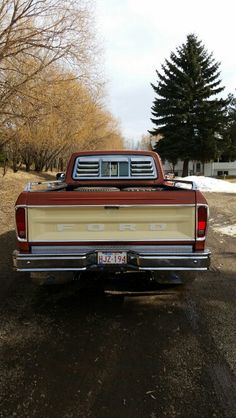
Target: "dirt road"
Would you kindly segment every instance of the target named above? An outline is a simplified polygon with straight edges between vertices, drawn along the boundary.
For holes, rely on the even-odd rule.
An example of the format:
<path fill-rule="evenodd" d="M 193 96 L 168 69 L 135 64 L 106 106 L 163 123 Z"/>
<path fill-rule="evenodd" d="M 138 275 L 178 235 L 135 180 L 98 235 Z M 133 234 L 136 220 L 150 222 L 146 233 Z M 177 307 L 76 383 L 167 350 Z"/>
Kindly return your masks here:
<path fill-rule="evenodd" d="M 211 271 L 198 274 L 191 285 L 174 289 L 162 289 L 162 293 L 149 296 L 95 296 L 95 291 L 80 292 L 76 283 L 63 288 L 44 288 L 33 285 L 24 274 L 12 274 L 10 268 L 10 255 L 14 245 L 14 232 L 5 230 L 0 237 L 1 302 L 0 315 L 0 417 L 79 418 L 123 418 L 202 417 L 232 418 L 236 416 L 236 265 L 236 238 L 216 232 L 213 228 L 223 224 L 231 225 L 235 222 L 236 206 L 236 195 L 214 194 L 207 195 L 211 210 L 211 227 L 209 232 L 208 245 L 213 253 Z M 137 284 L 136 290 L 140 290 L 141 285 Z"/>

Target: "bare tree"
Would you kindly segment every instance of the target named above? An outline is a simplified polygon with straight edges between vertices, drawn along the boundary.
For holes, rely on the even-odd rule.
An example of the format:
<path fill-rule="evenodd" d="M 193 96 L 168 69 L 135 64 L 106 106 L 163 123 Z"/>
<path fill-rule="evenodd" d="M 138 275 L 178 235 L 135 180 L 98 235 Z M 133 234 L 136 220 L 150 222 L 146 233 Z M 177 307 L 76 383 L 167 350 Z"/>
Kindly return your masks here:
<path fill-rule="evenodd" d="M 91 91 L 82 81 L 75 78 L 73 73 L 62 70 L 60 66 L 53 64 L 25 84 L 18 88 L 17 94 L 12 98 L 8 105 L 9 113 L 9 123 L 5 124 L 6 135 L 9 139 L 6 149 L 9 161 L 14 171 L 18 170 L 19 166 L 23 164 L 27 171 L 33 167 L 38 171 L 51 167 L 59 161 L 66 161 L 70 153 L 79 149 L 115 149 L 123 147 L 123 141 L 117 121 L 105 108 L 103 101 L 104 93 L 102 88 Z"/>
<path fill-rule="evenodd" d="M 17 95 L 20 88 L 42 72 L 45 68 L 58 61 L 67 68 L 72 66 L 77 77 L 87 77 L 91 69 L 91 56 L 94 51 L 95 43 L 92 28 L 92 15 L 87 1 L 83 0 L 74 1 L 70 0 L 2 0 L 0 7 L 0 122 L 6 122 L 11 112 L 8 105 L 12 97 Z"/>
<path fill-rule="evenodd" d="M 151 135 L 147 134 L 149 135 L 142 135 L 140 140 L 138 144 L 138 149 L 145 150 L 152 150 L 151 139 Z"/>

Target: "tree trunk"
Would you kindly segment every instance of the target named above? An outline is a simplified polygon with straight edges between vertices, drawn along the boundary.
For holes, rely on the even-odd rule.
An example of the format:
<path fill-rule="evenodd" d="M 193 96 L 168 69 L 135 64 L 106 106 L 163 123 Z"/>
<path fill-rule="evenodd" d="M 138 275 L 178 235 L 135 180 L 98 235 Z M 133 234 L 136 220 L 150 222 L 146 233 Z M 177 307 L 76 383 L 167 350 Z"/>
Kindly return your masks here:
<path fill-rule="evenodd" d="M 188 170 L 189 160 L 187 159 L 185 159 L 183 163 L 183 166 L 182 177 L 184 177 L 188 176 Z"/>
<path fill-rule="evenodd" d="M 8 158 L 6 158 L 4 159 L 3 172 L 3 176 L 5 176 L 7 171 L 8 165 Z"/>
<path fill-rule="evenodd" d="M 19 167 L 19 163 L 17 159 L 14 155 L 13 153 L 12 165 L 12 169 L 14 173 L 18 172 Z"/>
<path fill-rule="evenodd" d="M 58 171 L 63 172 L 64 170 L 64 165 L 63 158 L 60 157 L 58 160 L 58 162 L 57 167 Z"/>
<path fill-rule="evenodd" d="M 29 172 L 30 170 L 30 166 L 31 166 L 30 162 L 25 162 L 25 168 L 26 172 Z"/>
<path fill-rule="evenodd" d="M 202 162 L 202 175 L 205 176 L 205 162 Z"/>

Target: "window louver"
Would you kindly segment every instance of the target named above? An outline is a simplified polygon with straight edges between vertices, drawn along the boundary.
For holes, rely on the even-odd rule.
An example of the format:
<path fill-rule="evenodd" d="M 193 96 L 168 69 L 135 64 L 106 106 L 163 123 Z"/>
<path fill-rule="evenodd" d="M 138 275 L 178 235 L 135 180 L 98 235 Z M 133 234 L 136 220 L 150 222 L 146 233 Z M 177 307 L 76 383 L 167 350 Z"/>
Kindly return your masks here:
<path fill-rule="evenodd" d="M 151 160 L 147 161 L 141 160 L 133 160 L 132 158 L 131 163 L 131 177 L 146 177 L 148 176 L 153 177 L 154 175 L 154 171 L 153 164 Z"/>
<path fill-rule="evenodd" d="M 99 160 L 78 160 L 78 162 L 75 174 L 77 178 L 92 177 L 99 177 Z"/>
<path fill-rule="evenodd" d="M 110 156 L 107 155 L 79 157 L 76 159 L 73 173 L 73 177 L 75 180 L 92 178 L 103 179 L 130 179 L 134 178 L 139 179 L 157 178 L 158 176 L 153 158 L 148 156 L 120 155 L 112 155 Z"/>

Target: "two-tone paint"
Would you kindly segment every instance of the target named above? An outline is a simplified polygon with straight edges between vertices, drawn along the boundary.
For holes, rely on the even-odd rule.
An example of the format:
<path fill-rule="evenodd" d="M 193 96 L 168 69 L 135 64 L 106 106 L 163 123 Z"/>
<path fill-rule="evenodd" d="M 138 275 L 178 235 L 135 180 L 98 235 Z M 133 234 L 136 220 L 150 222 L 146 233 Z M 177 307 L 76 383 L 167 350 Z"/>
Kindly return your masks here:
<path fill-rule="evenodd" d="M 72 177 L 75 161 L 78 155 L 97 155 L 97 152 L 73 154 L 69 162 L 65 179 L 67 190 L 35 191 L 25 191 L 21 193 L 16 203 L 16 224 L 18 247 L 13 256 L 15 269 L 22 271 L 69 271 L 111 269 L 120 271 L 141 270 L 207 270 L 210 262 L 210 253 L 205 247 L 208 212 L 207 202 L 200 191 L 171 188 L 171 181 L 168 190 L 158 189 L 165 181 L 160 160 L 156 153 L 129 151 L 134 155 L 146 155 L 154 158 L 158 174 L 157 179 L 123 179 L 121 191 L 85 191 L 73 190 L 74 186 L 83 185 L 104 186 L 110 185 L 120 187 L 121 183 L 120 179 L 75 181 Z M 127 265 L 100 266 L 97 261 L 98 251 L 110 251 L 111 247 L 113 251 L 122 251 L 127 253 Z M 148 186 L 156 188 L 151 191 L 135 190 L 131 192 L 125 190 L 125 186 L 129 187 Z M 127 155 L 127 150 L 118 152 L 102 152 L 106 155 Z"/>

